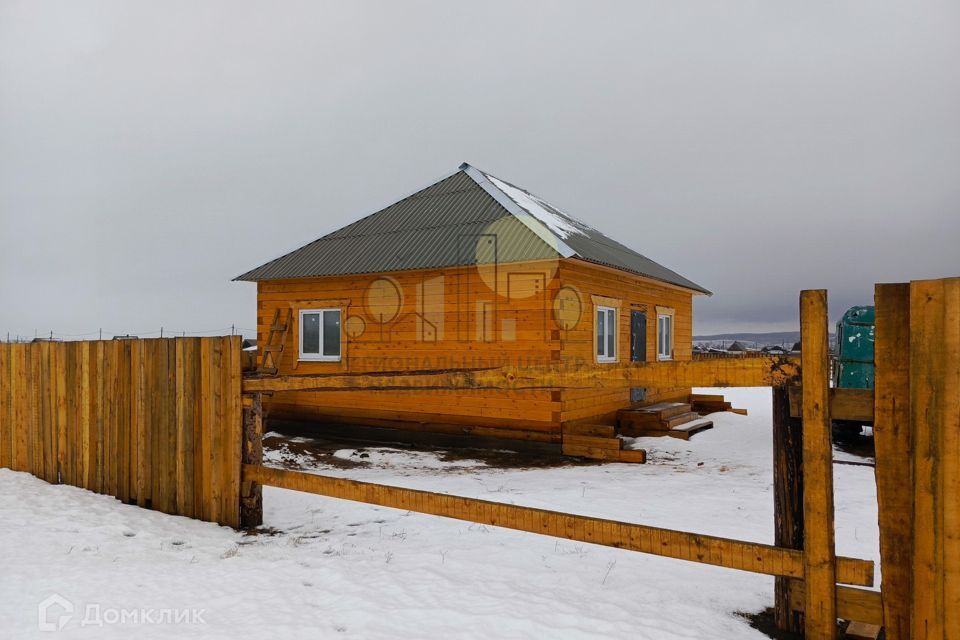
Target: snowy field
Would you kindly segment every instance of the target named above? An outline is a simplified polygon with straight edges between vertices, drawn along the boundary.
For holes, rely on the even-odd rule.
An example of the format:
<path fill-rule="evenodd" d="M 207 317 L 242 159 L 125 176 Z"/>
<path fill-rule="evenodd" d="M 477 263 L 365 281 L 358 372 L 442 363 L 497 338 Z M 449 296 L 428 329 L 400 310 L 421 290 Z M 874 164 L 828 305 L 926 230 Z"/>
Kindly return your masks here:
<path fill-rule="evenodd" d="M 265 523 L 272 533 L 247 536 L 223 527 L 144 510 L 75 488 L 49 485 L 26 474 L 0 470 L 0 637 L 141 638 L 635 638 L 668 639 L 765 638 L 736 613 L 758 611 L 772 604 L 772 578 L 681 561 L 270 488 L 264 489 Z M 444 464 L 440 455 L 381 447 L 339 451 L 337 456 L 360 463 L 350 468 L 319 464 L 304 456 L 316 471 L 340 476 L 769 543 L 773 540 L 769 389 L 721 390 L 751 415 L 714 414 L 715 427 L 686 442 L 667 438 L 640 440 L 651 456 L 647 465 L 613 464 L 506 470 L 468 459 Z M 837 544 L 839 554 L 877 560 L 879 554 L 873 469 L 867 466 L 835 465 Z M 59 633 L 38 630 L 38 604 L 56 594 L 62 597 L 45 613 L 46 622 L 64 624 Z M 272 450 L 267 460 L 290 462 L 291 456 Z M 847 453 L 842 459 L 864 461 Z"/>

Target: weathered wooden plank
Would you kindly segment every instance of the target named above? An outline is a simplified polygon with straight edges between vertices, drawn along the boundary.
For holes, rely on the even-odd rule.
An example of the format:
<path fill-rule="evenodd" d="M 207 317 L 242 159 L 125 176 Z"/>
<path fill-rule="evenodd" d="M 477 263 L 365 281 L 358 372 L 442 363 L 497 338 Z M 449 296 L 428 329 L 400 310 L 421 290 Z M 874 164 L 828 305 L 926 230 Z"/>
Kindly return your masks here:
<path fill-rule="evenodd" d="M 201 420 L 199 456 L 196 461 L 199 466 L 199 481 L 200 490 L 198 506 L 201 519 L 210 521 L 215 519 L 215 510 L 212 504 L 212 494 L 211 490 L 212 476 L 213 441 L 214 419 L 212 386 L 213 344 L 210 339 L 205 338 L 200 341 Z"/>
<path fill-rule="evenodd" d="M 913 526 L 915 535 L 914 541 L 912 617 L 914 638 L 943 638 L 945 633 L 943 614 L 944 599 L 943 584 L 943 507 L 938 502 L 940 496 L 942 449 L 942 403 L 937 396 L 944 373 L 938 351 L 943 347 L 944 331 L 942 308 L 944 291 L 942 281 L 915 281 L 910 284 L 910 388 L 911 418 L 915 440 L 915 469 Z"/>
<path fill-rule="evenodd" d="M 43 438 L 41 433 L 43 418 L 43 373 L 41 363 L 41 350 L 34 343 L 28 346 L 28 359 L 27 400 L 29 407 L 29 447 L 30 455 L 28 472 L 43 479 Z"/>
<path fill-rule="evenodd" d="M 100 390 L 101 425 L 99 453 L 101 482 L 99 492 L 108 495 L 115 496 L 114 478 L 115 464 L 116 460 L 114 456 L 114 430 L 116 423 L 115 408 L 116 365 L 115 350 L 118 345 L 118 341 L 102 341 L 97 343 L 101 351 L 101 370 L 98 379 L 98 386 Z"/>
<path fill-rule="evenodd" d="M 606 367 L 585 366 L 581 363 L 564 363 L 540 367 L 506 367 L 483 369 L 463 369 L 444 371 L 397 371 L 366 373 L 315 375 L 284 375 L 272 377 L 247 377 L 243 382 L 243 393 L 281 391 L 455 389 L 627 388 L 634 387 L 755 386 L 776 386 L 792 380 L 797 374 L 796 361 L 786 357 L 771 357 L 732 360 L 684 361 L 620 364 Z"/>
<path fill-rule="evenodd" d="M 860 421 L 868 424 L 874 420 L 874 389 L 829 388 L 829 399 L 830 415 L 832 420 L 841 420 Z M 802 417 L 802 388 L 798 386 L 790 386 L 790 417 Z"/>
<path fill-rule="evenodd" d="M 176 409 L 174 396 L 175 386 L 175 352 L 173 339 L 159 339 L 157 345 L 156 361 L 155 398 L 154 410 L 156 414 L 155 450 L 153 454 L 154 464 L 154 485 L 153 508 L 168 513 L 175 513 L 176 492 L 174 484 L 176 476 L 176 435 L 175 431 Z"/>
<path fill-rule="evenodd" d="M 960 492 L 960 344 L 960 279 L 952 278 L 944 280 L 912 282 L 910 289 L 910 385 L 911 420 L 915 442 L 914 453 L 915 467 L 913 527 L 914 534 L 912 619 L 913 637 L 960 637 L 960 535 L 960 506 L 956 497 Z"/>
<path fill-rule="evenodd" d="M 13 422 L 11 414 L 12 406 L 10 399 L 10 344 L 0 342 L 0 467 L 12 468 L 12 458 L 11 439 L 13 432 Z"/>
<path fill-rule="evenodd" d="M 778 547 L 802 550 L 804 541 L 802 449 L 802 422 L 790 415 L 790 393 L 787 387 L 777 387 L 772 390 L 773 400 L 772 414 L 773 422 L 773 472 L 775 533 L 774 544 Z M 794 612 L 798 610 L 791 606 L 791 587 L 790 579 L 778 576 L 775 580 L 774 599 L 774 617 L 779 629 L 795 633 L 803 632 L 803 620 Z"/>
<path fill-rule="evenodd" d="M 177 435 L 177 478 L 176 482 L 177 494 L 177 513 L 194 518 L 194 492 L 195 488 L 194 473 L 194 395 L 197 391 L 195 369 L 192 365 L 196 355 L 197 338 L 181 338 L 176 340 L 176 395 L 177 417 L 176 431 Z"/>
<path fill-rule="evenodd" d="M 262 396 L 258 393 L 251 396 L 244 396 L 243 410 L 244 414 L 243 425 L 243 440 L 241 458 L 241 464 L 261 465 L 263 459 L 262 437 L 263 433 L 263 415 Z M 262 487 L 258 482 L 250 480 L 241 480 L 241 526 L 246 528 L 257 527 L 263 524 L 263 512 Z"/>
<path fill-rule="evenodd" d="M 139 430 L 137 436 L 139 442 L 137 453 L 139 465 L 137 493 L 137 505 L 149 508 L 153 505 L 153 459 L 156 418 L 156 380 L 157 352 L 156 343 L 152 340 L 143 340 L 140 358 L 140 371 L 142 387 Z"/>
<path fill-rule="evenodd" d="M 55 350 L 55 373 L 56 389 L 55 393 L 56 419 L 56 457 L 55 464 L 58 482 L 64 482 L 62 469 L 65 458 L 65 453 L 64 449 L 66 441 L 67 421 L 67 343 L 57 343 Z"/>
<path fill-rule="evenodd" d="M 845 586 L 837 586 L 837 616 L 842 619 L 880 625 L 884 624 L 883 592 Z M 791 608 L 798 613 L 803 613 L 805 606 L 805 588 L 802 580 L 794 579 L 786 579 L 788 584 L 788 590 Z"/>
<path fill-rule="evenodd" d="M 62 449 L 60 453 L 61 474 L 62 482 L 74 486 L 79 486 L 77 464 L 79 444 L 79 427 L 81 420 L 81 405 L 79 388 L 81 383 L 80 368 L 79 360 L 80 356 L 81 343 L 77 342 L 64 343 L 65 414 L 62 439 Z"/>
<path fill-rule="evenodd" d="M 132 354 L 134 345 L 129 341 L 121 341 L 119 352 L 119 387 L 118 410 L 121 416 L 117 445 L 117 459 L 121 462 L 117 471 L 118 497 L 122 502 L 129 502 L 133 493 L 131 486 L 131 435 L 134 429 L 133 412 L 134 381 L 131 369 Z"/>
<path fill-rule="evenodd" d="M 943 434 L 942 467 L 943 483 L 940 496 L 944 511 L 943 561 L 944 573 L 944 625 L 948 638 L 960 638 L 960 278 L 952 278 L 944 281 L 944 301 L 943 305 L 944 327 L 943 346 L 939 354 L 944 366 L 944 376 L 941 382 L 939 399 L 943 406 L 941 428 Z"/>
<path fill-rule="evenodd" d="M 56 344 L 47 342 L 44 349 L 41 349 L 41 367 L 43 378 L 43 427 L 42 432 L 44 440 L 43 451 L 43 479 L 48 482 L 54 484 L 58 483 L 57 460 L 57 406 L 56 377 L 56 357 L 55 352 Z"/>
<path fill-rule="evenodd" d="M 651 554 L 709 564 L 717 564 L 716 558 L 722 558 L 722 566 L 764 574 L 803 577 L 803 553 L 795 550 L 783 549 L 768 545 L 576 515 L 384 485 L 245 464 L 243 468 L 243 480 L 283 488 L 388 507 L 412 510 L 423 513 L 613 546 Z M 837 559 L 837 575 L 844 584 L 869 585 L 873 583 L 873 562 L 842 557 Z M 603 527 L 613 527 L 620 531 L 613 543 L 605 543 L 600 535 Z M 527 527 L 531 519 L 539 524 L 534 527 Z"/>
<path fill-rule="evenodd" d="M 910 420 L 910 392 L 909 371 L 910 349 L 910 284 L 878 284 L 875 288 L 875 353 L 874 436 L 882 580 L 884 626 L 888 640 L 907 640 L 911 637 L 910 620 L 912 581 L 914 451 Z"/>
<path fill-rule="evenodd" d="M 142 378 L 141 363 L 142 341 L 138 340 L 130 342 L 129 365 L 130 393 L 129 398 L 130 405 L 129 412 L 130 418 L 129 435 L 127 444 L 130 463 L 128 474 L 129 491 L 128 500 L 132 505 L 138 503 L 139 481 L 139 437 L 141 428 L 140 423 L 142 416 Z"/>
<path fill-rule="evenodd" d="M 227 356 L 228 366 L 226 374 L 226 384 L 225 395 L 227 406 L 227 413 L 225 426 L 228 454 L 224 461 L 225 484 L 223 516 L 222 523 L 235 528 L 240 526 L 241 478 L 241 464 L 243 437 L 242 380 L 242 353 L 240 336 L 223 337 Z"/>
<path fill-rule="evenodd" d="M 803 504 L 804 520 L 805 602 L 804 624 L 806 640 L 836 638 L 836 564 L 835 560 L 831 425 L 829 409 L 829 357 L 827 295 L 825 290 L 806 290 L 801 292 L 800 300 L 803 418 L 802 432 L 804 488 Z"/>

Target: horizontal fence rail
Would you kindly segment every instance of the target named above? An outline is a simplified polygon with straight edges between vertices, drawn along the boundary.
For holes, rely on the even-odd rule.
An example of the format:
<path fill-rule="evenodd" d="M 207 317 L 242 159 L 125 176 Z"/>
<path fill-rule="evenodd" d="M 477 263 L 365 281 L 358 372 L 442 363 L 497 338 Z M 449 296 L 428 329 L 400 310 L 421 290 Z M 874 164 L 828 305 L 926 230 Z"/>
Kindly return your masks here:
<path fill-rule="evenodd" d="M 263 377 L 248 376 L 243 382 L 244 393 L 286 391 L 450 389 L 630 388 L 635 387 L 665 388 L 686 387 L 747 387 L 780 386 L 795 378 L 799 372 L 798 361 L 787 356 L 723 360 L 689 361 L 600 365 L 565 364 L 539 367 L 504 367 L 481 369 L 462 369 L 442 371 L 397 371 Z"/>
<path fill-rule="evenodd" d="M 243 481 L 326 496 L 558 537 L 758 573 L 799 578 L 804 576 L 802 552 L 768 545 L 641 525 L 469 498 L 267 467 L 253 464 L 243 464 Z M 872 561 L 847 558 L 837 558 L 838 581 L 847 584 L 869 586 L 873 584 L 874 565 Z"/>
<path fill-rule="evenodd" d="M 156 510 L 235 526 L 239 525 L 241 405 L 240 337 L 190 338 L 0 344 L 0 466 L 31 473 L 49 482 L 73 485 Z"/>

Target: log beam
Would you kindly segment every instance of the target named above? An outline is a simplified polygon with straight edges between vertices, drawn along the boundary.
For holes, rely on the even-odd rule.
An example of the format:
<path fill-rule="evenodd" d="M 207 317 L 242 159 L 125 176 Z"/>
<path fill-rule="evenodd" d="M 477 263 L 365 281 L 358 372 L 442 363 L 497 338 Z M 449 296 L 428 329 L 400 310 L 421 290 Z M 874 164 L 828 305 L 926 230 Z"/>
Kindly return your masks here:
<path fill-rule="evenodd" d="M 269 377 L 247 376 L 243 382 L 243 393 L 292 391 L 451 389 L 486 389 L 619 388 L 641 387 L 660 388 L 708 386 L 719 387 L 756 387 L 785 385 L 798 375 L 798 362 L 788 357 L 759 357 L 747 359 L 740 359 L 599 365 L 591 363 L 569 363 L 539 367 L 505 367 L 478 369 L 366 372 L 317 375 L 285 375 Z"/>

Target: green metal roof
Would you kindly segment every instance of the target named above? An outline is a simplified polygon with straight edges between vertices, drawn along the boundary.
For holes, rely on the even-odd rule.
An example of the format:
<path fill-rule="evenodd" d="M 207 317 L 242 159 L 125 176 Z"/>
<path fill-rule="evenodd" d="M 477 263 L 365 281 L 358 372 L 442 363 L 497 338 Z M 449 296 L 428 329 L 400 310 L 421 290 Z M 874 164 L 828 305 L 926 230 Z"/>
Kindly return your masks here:
<path fill-rule="evenodd" d="M 468 265 L 495 261 L 501 263 L 554 258 L 576 258 L 638 274 L 707 294 L 708 290 L 625 246 L 525 190 L 465 163 L 455 173 L 381 210 L 237 277 L 236 280 L 249 281 L 371 273 Z"/>

